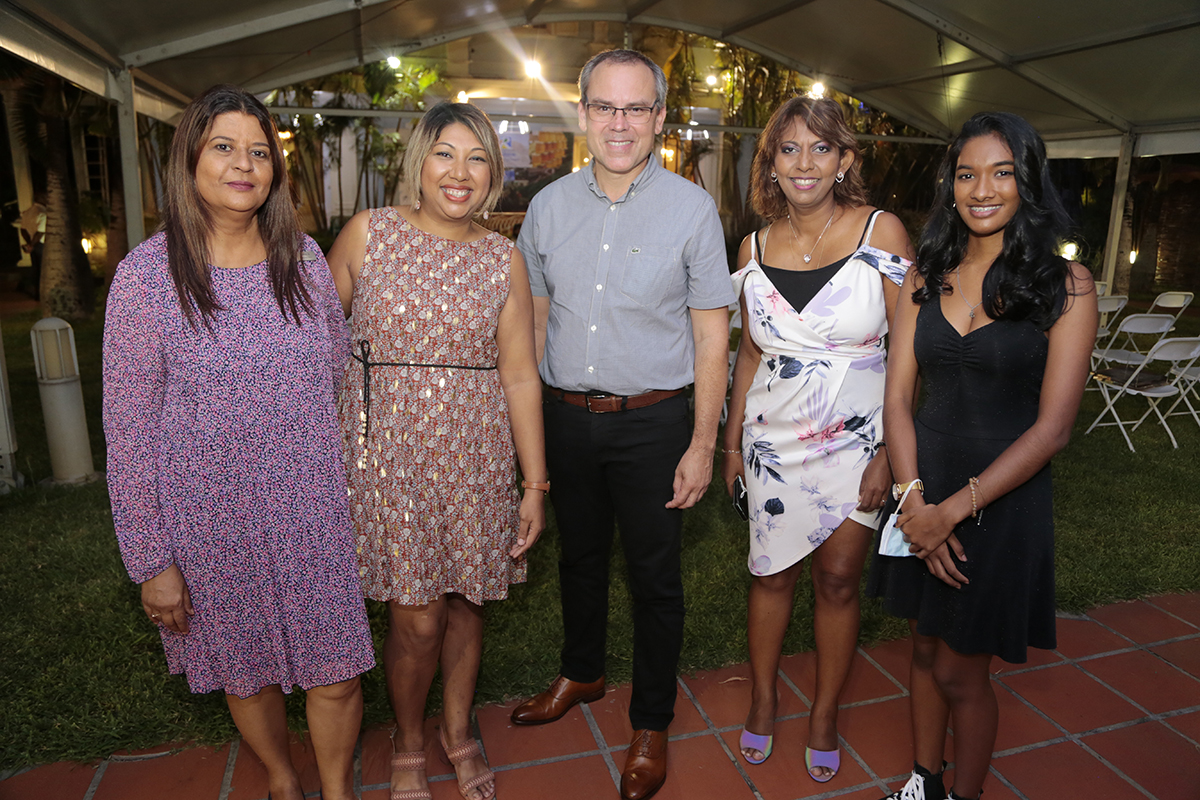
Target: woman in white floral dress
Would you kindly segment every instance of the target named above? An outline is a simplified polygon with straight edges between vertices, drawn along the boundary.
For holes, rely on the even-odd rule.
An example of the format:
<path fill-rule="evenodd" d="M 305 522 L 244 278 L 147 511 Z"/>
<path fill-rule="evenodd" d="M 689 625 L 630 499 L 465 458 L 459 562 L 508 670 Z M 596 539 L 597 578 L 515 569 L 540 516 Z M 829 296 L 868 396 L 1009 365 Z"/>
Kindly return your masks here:
<path fill-rule="evenodd" d="M 740 745 L 744 758 L 755 765 L 769 756 L 773 743 L 778 662 L 803 560 L 810 554 L 815 598 L 814 623 L 817 652 L 816 695 L 811 709 L 806 764 L 813 780 L 829 781 L 838 771 L 837 704 L 857 643 L 861 570 L 892 478 L 883 449 L 881 417 L 886 357 L 882 340 L 911 256 L 911 245 L 899 219 L 866 204 L 857 145 L 836 101 L 798 97 L 777 109 L 760 138 L 752 169 L 751 187 L 754 209 L 771 223 L 744 240 L 733 282 L 740 295 L 744 329 L 735 367 L 724 447 L 724 477 L 731 492 L 737 475 L 746 481 L 749 497 L 750 556 L 749 645 L 753 685 L 751 706 Z"/>

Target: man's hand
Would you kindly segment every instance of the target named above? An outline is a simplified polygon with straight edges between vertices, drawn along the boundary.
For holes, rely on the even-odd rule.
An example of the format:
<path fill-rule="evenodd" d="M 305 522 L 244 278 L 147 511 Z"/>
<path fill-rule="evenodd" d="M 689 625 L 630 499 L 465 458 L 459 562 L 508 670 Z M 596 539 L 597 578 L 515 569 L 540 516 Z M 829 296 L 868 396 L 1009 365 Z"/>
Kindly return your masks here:
<path fill-rule="evenodd" d="M 703 496 L 709 486 L 712 476 L 712 452 L 704 450 L 693 445 L 687 450 L 676 468 L 673 486 L 673 499 L 666 504 L 666 508 L 676 508 L 685 509 L 694 506 Z"/>

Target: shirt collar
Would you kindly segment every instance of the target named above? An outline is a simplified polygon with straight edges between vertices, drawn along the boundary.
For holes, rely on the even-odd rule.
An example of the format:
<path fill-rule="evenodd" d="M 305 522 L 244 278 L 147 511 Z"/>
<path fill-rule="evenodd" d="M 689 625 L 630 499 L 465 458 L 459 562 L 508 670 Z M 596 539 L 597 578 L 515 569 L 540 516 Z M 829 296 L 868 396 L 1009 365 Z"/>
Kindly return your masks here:
<path fill-rule="evenodd" d="M 647 159 L 646 165 L 635 178 L 622 196 L 614 202 L 621 203 L 635 196 L 645 188 L 657 177 L 657 173 L 663 169 L 652 152 Z M 592 160 L 585 172 L 586 181 L 591 191 L 607 203 L 614 203 L 599 186 L 594 170 L 596 161 Z"/>

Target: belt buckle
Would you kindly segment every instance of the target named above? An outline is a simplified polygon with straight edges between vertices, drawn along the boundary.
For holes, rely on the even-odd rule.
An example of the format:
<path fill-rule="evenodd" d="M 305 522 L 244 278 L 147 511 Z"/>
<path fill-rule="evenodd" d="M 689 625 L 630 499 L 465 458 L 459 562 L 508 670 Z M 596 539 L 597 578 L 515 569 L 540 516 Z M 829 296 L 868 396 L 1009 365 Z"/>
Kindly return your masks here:
<path fill-rule="evenodd" d="M 615 397 L 612 394 L 604 392 L 597 392 L 593 391 L 584 393 L 585 405 L 586 410 L 590 413 L 609 413 L 610 409 L 593 409 L 591 403 L 593 399 L 600 400 Z"/>

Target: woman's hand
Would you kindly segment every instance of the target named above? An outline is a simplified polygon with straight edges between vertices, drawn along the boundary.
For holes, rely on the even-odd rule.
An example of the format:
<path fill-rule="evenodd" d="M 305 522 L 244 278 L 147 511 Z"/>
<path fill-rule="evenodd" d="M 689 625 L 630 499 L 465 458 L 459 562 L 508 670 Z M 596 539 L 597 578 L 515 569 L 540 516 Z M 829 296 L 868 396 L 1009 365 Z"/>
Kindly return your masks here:
<path fill-rule="evenodd" d="M 141 584 L 143 608 L 151 621 L 164 626 L 175 633 L 186 634 L 189 627 L 188 618 L 194 614 L 187 585 L 176 564 L 172 564 L 157 575 Z"/>
<path fill-rule="evenodd" d="M 517 539 L 517 543 L 510 552 L 510 557 L 520 560 L 537 540 L 546 525 L 544 504 L 545 492 L 538 489 L 525 489 L 520 508 L 520 526 Z"/>
<path fill-rule="evenodd" d="M 733 497 L 734 493 L 734 481 L 737 476 L 741 476 L 745 483 L 745 467 L 741 452 L 732 453 L 727 451 L 723 451 L 722 456 L 722 474 L 727 490 L 728 496 Z"/>
<path fill-rule="evenodd" d="M 942 506 L 938 504 L 920 504 L 914 508 L 911 495 L 907 504 L 909 510 L 899 516 L 897 523 L 904 535 L 904 539 L 910 543 L 910 552 L 925 560 L 945 542 L 952 533 L 957 520 L 950 519 Z"/>
<path fill-rule="evenodd" d="M 873 512 L 881 508 L 885 502 L 892 485 L 892 474 L 886 452 L 878 451 L 868 464 L 860 481 L 857 510 L 865 512 Z"/>
<path fill-rule="evenodd" d="M 954 556 L 960 561 L 966 561 L 965 551 L 956 536 L 951 534 L 947 540 L 924 559 L 926 566 L 933 575 L 954 588 L 960 588 L 970 582 L 958 569 L 949 551 L 953 551 Z"/>

